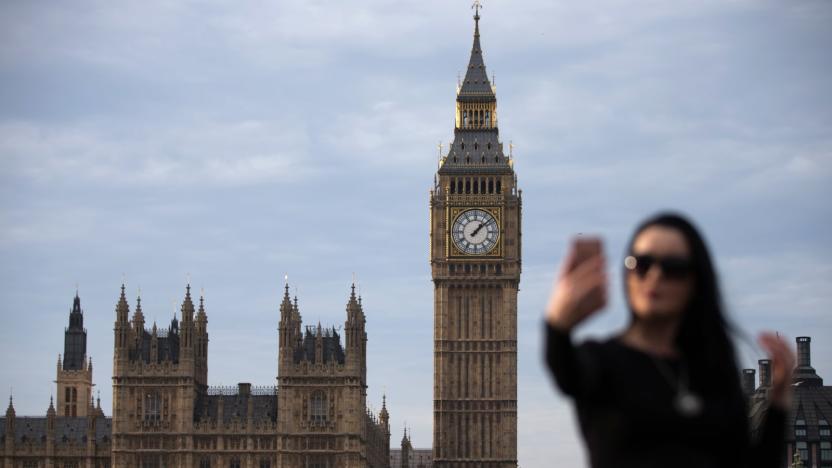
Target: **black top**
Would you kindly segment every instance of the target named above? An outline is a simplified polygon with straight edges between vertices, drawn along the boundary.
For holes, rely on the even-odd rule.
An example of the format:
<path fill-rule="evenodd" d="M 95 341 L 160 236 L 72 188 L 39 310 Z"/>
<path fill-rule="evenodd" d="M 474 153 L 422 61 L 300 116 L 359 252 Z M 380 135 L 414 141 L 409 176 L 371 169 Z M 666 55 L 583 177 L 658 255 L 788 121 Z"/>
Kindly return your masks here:
<path fill-rule="evenodd" d="M 592 468 L 663 467 L 672 466 L 677 468 L 742 467 L 766 468 L 783 466 L 785 413 L 773 406 L 769 409 L 759 440 L 751 441 L 749 434 L 746 402 L 740 391 L 738 382 L 727 384 L 723 393 L 706 392 L 695 382 L 690 382 L 690 390 L 703 398 L 703 409 L 697 416 L 682 416 L 673 405 L 680 373 L 685 366 L 683 360 L 655 357 L 625 345 L 613 337 L 603 342 L 589 341 L 573 347 L 570 335 L 547 325 L 546 360 L 560 389 L 575 400 L 579 422 L 588 450 Z"/>

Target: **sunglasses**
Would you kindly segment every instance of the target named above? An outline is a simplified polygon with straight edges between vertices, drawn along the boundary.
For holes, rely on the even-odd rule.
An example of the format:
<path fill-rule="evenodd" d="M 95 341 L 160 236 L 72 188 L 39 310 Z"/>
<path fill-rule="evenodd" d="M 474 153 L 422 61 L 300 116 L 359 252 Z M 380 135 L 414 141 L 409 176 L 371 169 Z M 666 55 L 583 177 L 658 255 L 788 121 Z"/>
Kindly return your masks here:
<path fill-rule="evenodd" d="M 644 255 L 632 255 L 625 257 L 624 264 L 628 270 L 636 273 L 639 278 L 644 278 L 652 267 L 655 264 L 660 268 L 661 274 L 664 278 L 678 280 L 687 278 L 693 270 L 692 262 L 687 258 L 675 256 L 661 257 L 646 254 Z"/>

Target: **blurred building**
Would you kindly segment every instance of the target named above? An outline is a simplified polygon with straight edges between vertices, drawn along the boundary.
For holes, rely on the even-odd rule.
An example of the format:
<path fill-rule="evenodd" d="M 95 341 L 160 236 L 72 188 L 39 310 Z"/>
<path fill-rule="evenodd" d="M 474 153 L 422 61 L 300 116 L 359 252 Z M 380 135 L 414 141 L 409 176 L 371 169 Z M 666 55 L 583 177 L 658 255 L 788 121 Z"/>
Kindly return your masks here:
<path fill-rule="evenodd" d="M 832 421 L 832 386 L 824 386 L 822 379 L 811 365 L 811 337 L 797 337 L 798 362 L 793 379 L 794 395 L 793 405 L 787 419 L 786 440 L 783 449 L 787 467 L 803 465 L 808 468 L 832 468 L 832 436 L 829 431 Z M 771 385 L 771 362 L 765 359 L 759 361 L 759 385 L 755 386 L 756 374 L 755 369 L 744 369 L 742 377 L 743 390 L 749 396 L 752 437 L 757 436 L 767 409 L 766 397 Z"/>

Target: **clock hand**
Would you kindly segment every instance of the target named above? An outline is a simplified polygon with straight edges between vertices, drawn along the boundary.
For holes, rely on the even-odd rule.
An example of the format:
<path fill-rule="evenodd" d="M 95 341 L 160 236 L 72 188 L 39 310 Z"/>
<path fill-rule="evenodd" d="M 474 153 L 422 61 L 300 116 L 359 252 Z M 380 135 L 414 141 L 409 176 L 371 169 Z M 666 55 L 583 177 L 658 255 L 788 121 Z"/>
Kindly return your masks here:
<path fill-rule="evenodd" d="M 485 222 L 481 222 L 481 223 L 471 234 L 472 237 L 477 235 L 477 234 L 486 224 Z"/>

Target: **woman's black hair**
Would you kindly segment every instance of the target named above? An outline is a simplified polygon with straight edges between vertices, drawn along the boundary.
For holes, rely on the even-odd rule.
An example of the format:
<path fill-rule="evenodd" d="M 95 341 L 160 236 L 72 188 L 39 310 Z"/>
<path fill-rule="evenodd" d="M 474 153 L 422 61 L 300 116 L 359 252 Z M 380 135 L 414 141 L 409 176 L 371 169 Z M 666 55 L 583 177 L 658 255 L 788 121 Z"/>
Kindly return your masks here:
<path fill-rule="evenodd" d="M 725 316 L 720 290 L 715 269 L 708 249 L 703 238 L 693 224 L 682 215 L 670 212 L 664 212 L 653 216 L 642 222 L 635 231 L 628 245 L 628 255 L 632 254 L 633 245 L 637 237 L 649 227 L 658 226 L 674 229 L 681 233 L 689 246 L 694 278 L 694 291 L 684 312 L 676 337 L 676 343 L 690 370 L 692 384 L 707 392 L 724 392 L 729 389 L 733 393 L 740 392 L 738 368 L 734 349 L 729 333 L 734 329 Z M 625 296 L 630 304 L 625 280 Z"/>

